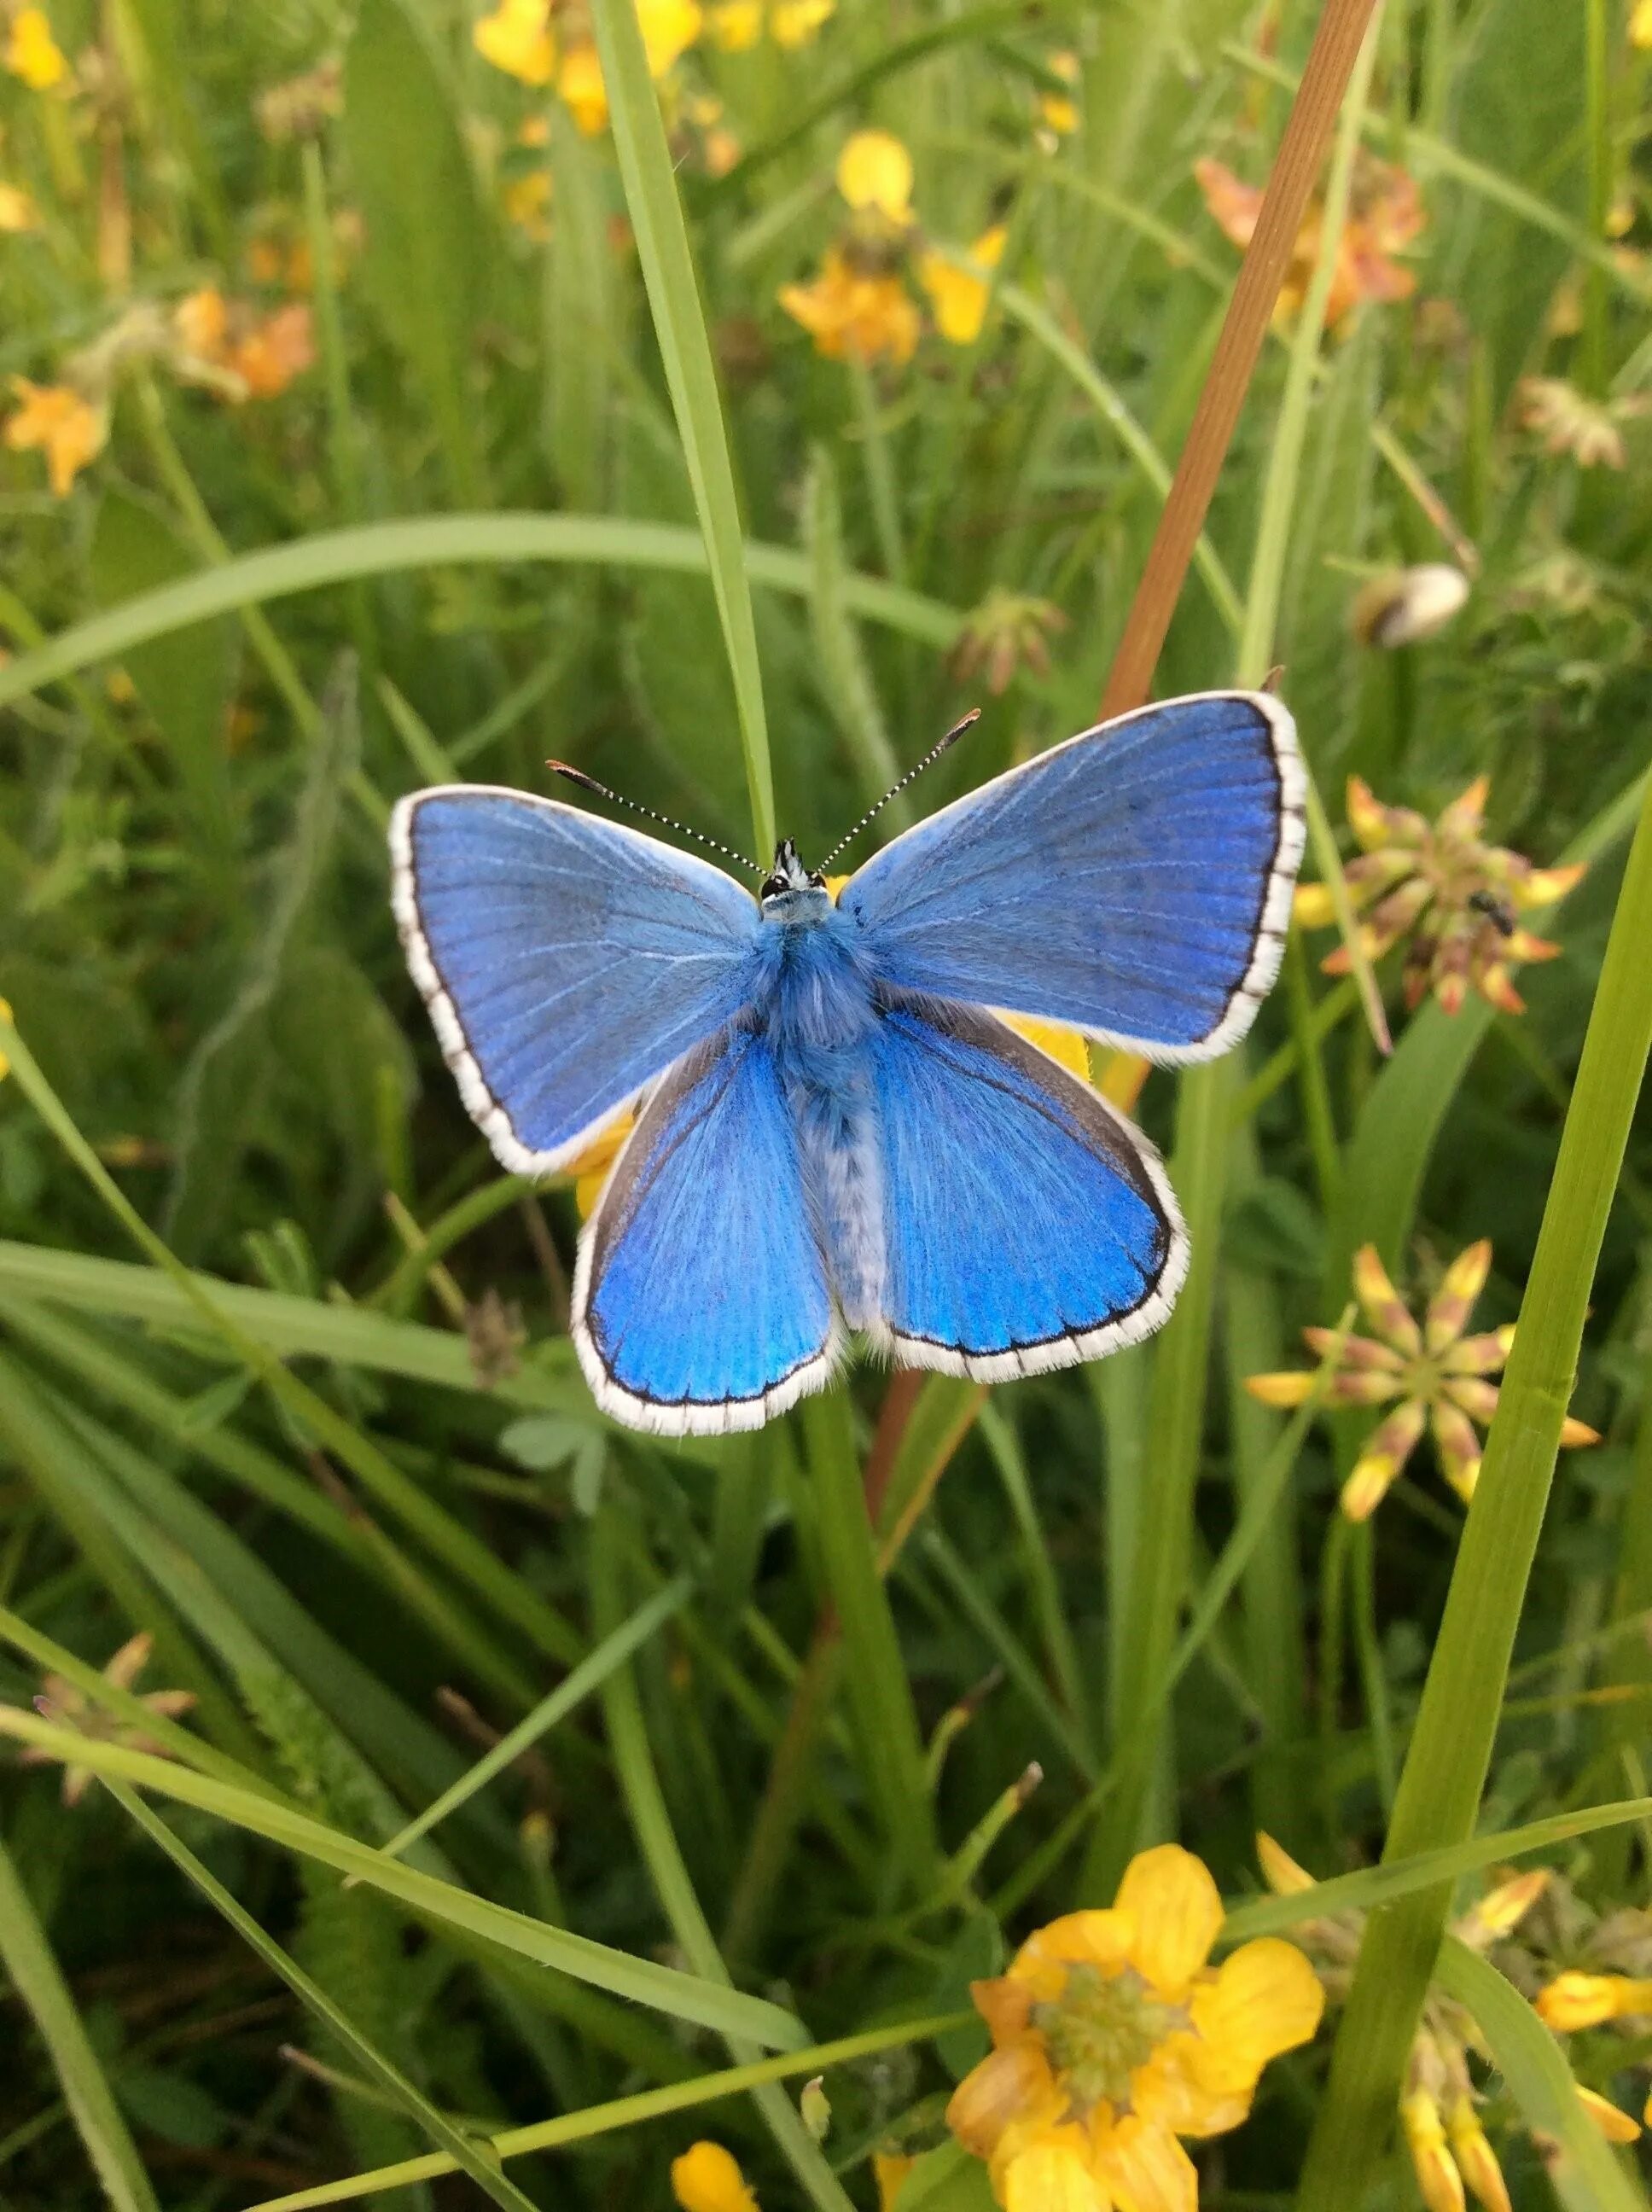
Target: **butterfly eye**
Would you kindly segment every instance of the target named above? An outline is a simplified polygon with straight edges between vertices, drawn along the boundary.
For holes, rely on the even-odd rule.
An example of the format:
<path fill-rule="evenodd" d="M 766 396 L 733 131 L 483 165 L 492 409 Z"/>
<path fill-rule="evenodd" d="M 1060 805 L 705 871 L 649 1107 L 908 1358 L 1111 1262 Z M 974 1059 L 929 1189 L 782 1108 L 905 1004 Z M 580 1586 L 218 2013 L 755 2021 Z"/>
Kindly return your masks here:
<path fill-rule="evenodd" d="M 759 894 L 760 901 L 765 902 L 785 894 L 788 889 L 787 879 L 779 874 L 771 874 L 762 883 Z"/>

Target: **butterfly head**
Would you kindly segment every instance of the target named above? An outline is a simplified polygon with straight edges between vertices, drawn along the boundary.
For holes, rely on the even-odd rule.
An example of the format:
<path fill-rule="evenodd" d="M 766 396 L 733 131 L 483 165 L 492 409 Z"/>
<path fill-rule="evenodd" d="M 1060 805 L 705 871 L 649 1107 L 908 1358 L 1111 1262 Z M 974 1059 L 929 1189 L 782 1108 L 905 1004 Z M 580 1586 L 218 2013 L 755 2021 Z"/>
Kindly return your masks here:
<path fill-rule="evenodd" d="M 772 871 L 762 883 L 759 895 L 761 903 L 765 910 L 802 894 L 823 891 L 825 880 L 823 872 L 806 870 L 791 838 L 780 840 L 776 848 Z"/>

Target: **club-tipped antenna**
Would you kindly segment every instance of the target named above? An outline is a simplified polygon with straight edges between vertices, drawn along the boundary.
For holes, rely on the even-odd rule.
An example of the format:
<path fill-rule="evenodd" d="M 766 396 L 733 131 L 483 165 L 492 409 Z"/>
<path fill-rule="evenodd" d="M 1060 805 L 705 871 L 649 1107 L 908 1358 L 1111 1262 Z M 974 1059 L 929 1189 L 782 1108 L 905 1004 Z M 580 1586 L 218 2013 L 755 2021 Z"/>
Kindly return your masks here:
<path fill-rule="evenodd" d="M 642 804 L 622 796 L 580 769 L 551 758 L 545 764 L 554 774 L 600 796 L 615 805 L 652 820 L 732 860 L 761 878 L 768 872 L 759 864 L 716 840 L 677 820 Z"/>
<path fill-rule="evenodd" d="M 890 802 L 981 719 L 981 708 L 969 709 L 914 766 L 901 777 L 834 847 L 821 864 L 823 872 Z"/>

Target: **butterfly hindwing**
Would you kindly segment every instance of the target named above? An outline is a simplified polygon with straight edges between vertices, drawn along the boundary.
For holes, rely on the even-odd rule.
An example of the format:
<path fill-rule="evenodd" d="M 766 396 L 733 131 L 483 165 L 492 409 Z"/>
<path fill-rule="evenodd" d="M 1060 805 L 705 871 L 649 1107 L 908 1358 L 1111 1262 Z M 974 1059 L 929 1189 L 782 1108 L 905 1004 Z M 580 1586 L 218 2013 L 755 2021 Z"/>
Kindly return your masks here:
<path fill-rule="evenodd" d="M 399 802 L 391 824 L 394 908 L 410 963 L 466 1103 L 504 1166 L 523 1174 L 565 1166 L 610 1116 L 673 1061 L 726 1023 L 743 1004 L 759 913 L 750 894 L 715 867 L 640 834 L 548 800 L 481 785 L 423 790 Z"/>
<path fill-rule="evenodd" d="M 839 1334 L 822 1259 L 810 1227 L 795 1126 L 765 1033 L 738 1024 L 689 1055 L 655 1089 L 619 1159 L 581 1243 L 574 1291 L 574 1335 L 587 1378 L 603 1409 L 634 1425 L 666 1433 L 720 1433 L 756 1426 L 826 1380 L 836 1354 Z"/>
<path fill-rule="evenodd" d="M 1097 1094 L 992 1016 L 969 1008 L 896 1000 L 887 1007 L 873 1049 L 884 1158 L 884 1313 L 897 1358 L 990 1382 L 1071 1364 L 1137 1340 L 1162 1322 L 1187 1271 L 1187 1237 L 1163 1169 L 1151 1146 Z"/>
<path fill-rule="evenodd" d="M 872 964 L 892 988 L 1070 1024 L 1105 1040 L 1169 1062 L 1207 1059 L 1237 1042 L 1277 973 L 1303 836 L 1304 778 L 1289 712 L 1266 693 L 1202 694 L 1146 708 L 1075 738 L 987 784 L 897 837 L 852 878 L 839 902 L 861 925 Z"/>

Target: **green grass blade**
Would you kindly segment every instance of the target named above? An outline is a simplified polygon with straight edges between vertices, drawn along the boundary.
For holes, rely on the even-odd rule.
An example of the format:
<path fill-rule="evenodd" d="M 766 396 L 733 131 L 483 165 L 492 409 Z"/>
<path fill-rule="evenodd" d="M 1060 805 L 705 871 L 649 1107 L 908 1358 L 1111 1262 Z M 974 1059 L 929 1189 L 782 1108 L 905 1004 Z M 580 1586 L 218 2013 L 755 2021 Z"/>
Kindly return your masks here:
<path fill-rule="evenodd" d="M 1264 1935 L 1281 1933 L 1308 1920 L 1344 1911 L 1370 1910 L 1533 1852 L 1549 1849 L 1579 1836 L 1610 1831 L 1644 1819 L 1652 1809 L 1652 1798 L 1634 1798 L 1550 1816 L 1516 1828 L 1477 1835 L 1464 1841 L 1336 1877 L 1287 1896 L 1262 1898 L 1233 1907 L 1224 1924 L 1223 1942 L 1236 1943 Z"/>
<path fill-rule="evenodd" d="M 687 1577 L 678 1577 L 647 1601 L 612 1632 L 540 1703 L 434 1802 L 380 1848 L 386 1856 L 398 1856 L 465 1802 L 591 1694 L 683 1605 L 693 1587 Z"/>
<path fill-rule="evenodd" d="M 491 2138 L 491 2148 L 501 2159 L 560 2148 L 788 2080 L 810 2076 L 886 2051 L 927 2040 L 967 2025 L 976 2016 L 966 2011 L 882 2026 L 822 2045 L 708 2074 L 508 2130 Z M 318 2208 L 440 2177 L 454 2170 L 452 2161 L 433 2154 L 262 2202 L 248 2212 L 316 2212 Z"/>
<path fill-rule="evenodd" d="M 1497 1728 L 1507 1668 L 1549 1492 L 1600 1251 L 1652 1036 L 1652 791 L 1648 792 L 1622 885 L 1521 1315 L 1402 1776 L 1383 1856 L 1396 1859 L 1466 1837 L 1472 1830 Z M 1302 2179 L 1300 2203 L 1320 2212 L 1355 2206 L 1379 2157 L 1449 1901 L 1449 1889 L 1429 1888 L 1372 1921 L 1333 2053 L 1331 2081 Z"/>
<path fill-rule="evenodd" d="M 696 1893 L 676 1838 L 652 1753 L 634 1674 L 628 1663 L 609 1673 L 602 1694 L 610 1745 L 637 1844 L 678 1948 L 707 1985 L 732 1989 L 732 1980 Z M 802 2186 L 821 2212 L 853 2212 L 849 2201 L 789 2100 L 771 2084 L 754 2090 L 754 2100 Z M 619 1627 L 623 1605 L 616 1504 L 609 1501 L 592 1531 L 592 1583 L 598 1628 L 605 1638 Z M 732 2028 L 727 2033 L 731 2055 L 743 2063 L 756 2056 L 750 2038 Z"/>
<path fill-rule="evenodd" d="M 1436 1970 L 1438 1984 L 1471 2012 L 1527 2129 L 1558 2148 L 1544 2158 L 1547 2179 L 1567 2212 L 1646 2212 L 1647 2197 L 1624 2166 L 1581 2103 L 1562 2048 L 1514 1984 L 1467 1946 L 1448 1935 L 1442 1946 Z"/>
<path fill-rule="evenodd" d="M 591 16 L 608 94 L 613 139 L 654 325 L 693 491 L 730 664 L 744 757 L 757 858 L 765 863 L 775 842 L 774 789 L 754 617 L 734 478 L 709 334 L 667 139 L 640 23 L 631 0 L 595 0 Z"/>
<path fill-rule="evenodd" d="M 52 1756 L 197 1808 L 379 1889 L 426 1920 L 494 1943 L 522 1960 L 565 1972 L 574 1978 L 680 2019 L 773 2049 L 795 2049 L 806 2039 L 798 2020 L 777 2006 L 556 1928 L 386 1858 L 356 1838 L 264 1797 L 118 1745 L 92 1740 L 18 1709 L 0 1707 L 0 1734 L 39 1747 Z"/>
<path fill-rule="evenodd" d="M 318 533 L 295 544 L 228 559 L 186 580 L 141 595 L 78 623 L 0 668 L 0 707 L 156 636 L 208 618 L 349 580 L 448 566 L 534 562 L 635 567 L 687 574 L 705 573 L 708 554 L 700 533 L 688 527 L 598 516 L 505 514 L 397 520 Z M 855 614 L 944 651 L 956 642 L 963 618 L 956 611 L 914 592 L 856 574 L 844 577 L 844 604 Z M 805 599 L 813 586 L 811 566 L 803 555 L 787 548 L 754 543 L 744 562 L 753 582 Z"/>
<path fill-rule="evenodd" d="M 70 2112 L 109 2203 L 118 2212 L 159 2212 L 158 2203 L 83 2025 L 75 1999 L 63 1976 L 11 1857 L 0 1841 L 0 1964 L 44 2040 Z"/>
<path fill-rule="evenodd" d="M 1149 435 L 1135 418 L 1117 392 L 1045 308 L 1012 283 L 1000 283 L 995 297 L 1006 315 L 1028 331 L 1092 403 L 1163 504 L 1170 485 L 1171 471 Z M 1244 617 L 1244 609 L 1231 579 L 1205 532 L 1200 531 L 1192 560 L 1224 626 L 1236 638 Z"/>
<path fill-rule="evenodd" d="M 355 2025 L 353 2021 L 265 1931 L 185 1844 L 170 1826 L 123 1784 L 107 1781 L 106 1785 L 131 1820 L 144 1832 L 274 1973 L 351 2056 L 366 2074 L 492 2201 L 509 2212 L 536 2212 L 531 2201 L 501 2172 L 492 2146 L 466 2135 L 426 2099 L 413 2083 Z"/>

